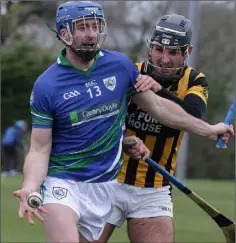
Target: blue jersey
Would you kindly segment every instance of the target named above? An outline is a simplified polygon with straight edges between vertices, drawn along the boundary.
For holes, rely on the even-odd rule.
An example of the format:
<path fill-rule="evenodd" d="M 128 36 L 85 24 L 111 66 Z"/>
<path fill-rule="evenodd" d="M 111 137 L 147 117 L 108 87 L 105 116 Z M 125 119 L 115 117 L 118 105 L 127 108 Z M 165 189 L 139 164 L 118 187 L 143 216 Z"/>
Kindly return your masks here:
<path fill-rule="evenodd" d="M 102 182 L 111 180 L 116 178 L 123 162 L 122 149 L 122 143 L 125 126 L 125 119 L 127 112 L 127 104 L 129 95 L 134 92 L 133 86 L 139 73 L 136 67 L 129 58 L 122 53 L 103 50 L 98 54 L 94 63 L 87 71 L 82 71 L 75 68 L 65 59 L 66 50 L 63 50 L 56 63 L 49 67 L 36 81 L 33 88 L 30 99 L 32 118 L 32 126 L 35 128 L 52 128 L 52 147 L 49 164 L 48 175 L 60 178 L 89 182 Z"/>

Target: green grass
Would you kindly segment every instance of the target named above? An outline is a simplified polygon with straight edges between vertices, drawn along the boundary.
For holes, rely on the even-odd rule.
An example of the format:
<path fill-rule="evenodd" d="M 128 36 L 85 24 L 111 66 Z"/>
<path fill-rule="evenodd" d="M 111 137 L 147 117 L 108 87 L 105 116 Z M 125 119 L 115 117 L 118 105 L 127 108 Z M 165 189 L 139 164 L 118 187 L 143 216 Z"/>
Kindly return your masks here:
<path fill-rule="evenodd" d="M 182 193 L 175 189 L 174 190 L 174 204 L 175 238 L 175 242 L 225 242 L 224 237 L 220 229 L 211 218 L 194 203 Z M 33 226 L 29 225 L 26 220 L 20 220 L 18 217 L 18 201 L 12 196 L 12 192 L 20 187 L 21 181 L 22 180 L 19 176 L 14 178 L 2 178 L 1 197 L 1 242 L 46 242 L 46 238 L 43 229 L 42 225 L 39 221 Z M 235 185 L 233 181 L 220 181 L 198 180 L 187 180 L 185 184 L 212 205 L 222 212 L 226 216 L 234 220 L 235 220 Z M 117 229 L 112 236 L 109 242 L 129 242 L 126 232 L 125 224 L 121 229 Z"/>

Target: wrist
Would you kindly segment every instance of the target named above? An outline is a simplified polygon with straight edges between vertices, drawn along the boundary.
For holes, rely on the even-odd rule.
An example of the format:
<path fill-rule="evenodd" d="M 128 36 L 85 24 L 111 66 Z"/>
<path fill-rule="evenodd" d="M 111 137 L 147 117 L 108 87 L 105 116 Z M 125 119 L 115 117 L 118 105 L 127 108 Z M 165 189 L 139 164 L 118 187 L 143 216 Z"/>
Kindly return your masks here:
<path fill-rule="evenodd" d="M 208 127 L 207 129 L 207 133 L 208 134 L 204 135 L 211 139 L 213 139 L 214 135 L 215 137 L 215 132 L 214 125 L 211 125 L 207 123 Z"/>
<path fill-rule="evenodd" d="M 199 128 L 197 133 L 195 133 L 201 136 L 207 137 L 212 136 L 213 133 L 214 135 L 214 126 L 211 125 L 203 121 L 198 119 L 198 122 L 201 127 L 202 128 Z"/>
<path fill-rule="evenodd" d="M 28 192 L 29 193 L 35 192 L 39 190 L 39 187 L 35 185 L 31 184 L 33 183 L 28 183 L 24 182 L 22 188 L 22 190 L 24 190 Z"/>

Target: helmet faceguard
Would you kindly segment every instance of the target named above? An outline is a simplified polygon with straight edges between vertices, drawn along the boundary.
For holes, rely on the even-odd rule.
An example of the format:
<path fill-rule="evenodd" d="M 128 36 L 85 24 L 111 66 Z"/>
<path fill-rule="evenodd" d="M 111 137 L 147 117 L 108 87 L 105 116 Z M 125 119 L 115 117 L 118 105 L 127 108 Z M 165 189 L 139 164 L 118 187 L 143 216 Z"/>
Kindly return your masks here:
<path fill-rule="evenodd" d="M 65 45 L 70 47 L 73 52 L 78 56 L 85 61 L 89 61 L 93 59 L 98 53 L 101 49 L 107 34 L 107 27 L 103 12 L 101 5 L 96 3 L 90 2 L 81 2 L 71 1 L 66 3 L 59 6 L 57 12 L 57 16 L 56 20 L 57 24 L 57 34 L 59 38 Z M 90 19 L 94 19 L 96 24 L 96 29 L 95 36 L 93 32 L 93 37 L 87 32 L 86 25 L 86 21 Z M 80 21 L 83 26 L 84 30 L 84 34 L 82 36 L 78 36 L 74 35 L 76 24 Z M 61 28 L 66 28 L 69 36 L 68 40 L 64 39 L 61 35 Z"/>
<path fill-rule="evenodd" d="M 183 16 L 177 15 L 170 15 L 162 17 L 162 18 L 153 31 L 151 38 L 147 40 L 148 53 L 149 53 L 148 63 L 154 71 L 156 78 L 160 80 L 168 80 L 177 81 L 181 76 L 186 65 L 187 65 L 188 51 L 191 39 L 191 30 L 190 21 Z M 180 53 L 182 54 L 177 56 L 181 59 L 177 59 L 176 63 L 171 61 L 167 64 L 163 63 L 164 54 L 166 50 L 174 55 L 176 53 Z M 153 47 L 161 50 L 163 54 L 162 58 L 158 60 L 153 61 L 152 51 Z"/>

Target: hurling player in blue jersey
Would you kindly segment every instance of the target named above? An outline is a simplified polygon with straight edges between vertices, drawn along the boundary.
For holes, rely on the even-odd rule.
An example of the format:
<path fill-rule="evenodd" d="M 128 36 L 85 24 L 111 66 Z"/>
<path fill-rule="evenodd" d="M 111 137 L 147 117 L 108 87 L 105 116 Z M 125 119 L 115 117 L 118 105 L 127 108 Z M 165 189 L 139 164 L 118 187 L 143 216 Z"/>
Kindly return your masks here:
<path fill-rule="evenodd" d="M 220 134 L 228 132 L 232 135 L 234 129 L 221 123 L 214 125 L 210 125 L 189 115 L 177 105 L 156 95 L 150 90 L 136 94 L 133 90 L 136 80 L 146 82 L 150 77 L 139 75 L 138 70 L 131 60 L 121 53 L 101 49 L 106 36 L 106 24 L 101 4 L 86 1 L 86 2 L 71 1 L 60 5 L 57 10 L 56 19 L 57 35 L 65 47 L 55 63 L 50 66 L 36 81 L 33 88 L 30 101 L 33 120 L 32 124 L 31 145 L 24 164 L 24 178 L 22 189 L 13 193 L 20 199 L 19 217 L 27 216 L 29 223 L 33 224 L 32 214 L 45 223 L 44 224 L 48 242 L 91 242 L 98 239 L 113 209 L 114 193 L 112 183 L 119 173 L 122 163 L 122 143 L 124 132 L 128 98 L 132 96 L 132 100 L 156 119 L 169 126 L 181 129 L 214 139 Z M 30 208 L 27 204 L 26 199 L 29 193 L 39 190 L 40 184 L 44 206 L 37 210 Z"/>

